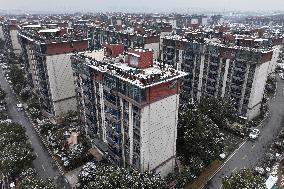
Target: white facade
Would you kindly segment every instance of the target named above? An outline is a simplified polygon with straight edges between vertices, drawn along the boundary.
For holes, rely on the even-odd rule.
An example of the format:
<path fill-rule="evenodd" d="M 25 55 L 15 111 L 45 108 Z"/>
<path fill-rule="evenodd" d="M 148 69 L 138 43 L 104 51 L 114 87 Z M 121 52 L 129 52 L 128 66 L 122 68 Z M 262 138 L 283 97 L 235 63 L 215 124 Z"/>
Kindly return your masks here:
<path fill-rule="evenodd" d="M 206 17 L 202 17 L 201 24 L 202 25 L 204 26 L 208 24 L 208 18 Z"/>
<path fill-rule="evenodd" d="M 75 92 L 75 88 L 72 68 L 71 67 L 71 63 L 70 56 L 66 54 L 59 54 L 61 55 L 56 55 L 46 56 L 46 64 L 49 80 L 50 90 L 54 108 L 54 112 L 55 116 L 58 116 L 66 113 L 70 110 L 76 110 L 77 105 L 76 104 Z"/>
<path fill-rule="evenodd" d="M 20 44 L 17 36 L 18 30 L 10 30 L 10 33 L 12 45 L 14 53 L 19 55 L 21 52 L 21 46 Z"/>
<path fill-rule="evenodd" d="M 170 19 L 169 21 L 173 29 L 176 29 L 177 27 L 177 20 L 175 19 Z"/>
<path fill-rule="evenodd" d="M 198 19 L 196 18 L 192 18 L 191 21 L 192 26 L 193 25 L 198 24 Z"/>
<path fill-rule="evenodd" d="M 145 44 L 144 47 L 146 49 L 152 49 L 154 52 L 154 59 L 158 59 L 160 50 L 160 44 L 158 43 L 148 43 L 150 44 Z"/>
<path fill-rule="evenodd" d="M 175 163 L 176 148 L 177 130 L 178 113 L 179 99 L 179 94 L 174 95 L 170 96 L 144 107 L 141 112 L 141 171 L 150 170 L 155 170 L 156 172 L 160 172 L 161 176 L 165 176 L 169 173 L 174 171 Z"/>
<path fill-rule="evenodd" d="M 279 56 L 280 50 L 282 46 L 283 45 L 276 45 L 278 46 L 274 46 L 273 49 L 273 53 L 272 58 L 270 62 L 268 70 L 269 74 L 273 73 L 275 70 L 277 63 L 278 58 Z"/>
<path fill-rule="evenodd" d="M 0 39 L 4 40 L 4 36 L 1 24 L 0 26 Z"/>
<path fill-rule="evenodd" d="M 255 73 L 252 89 L 251 96 L 250 94 L 250 99 L 248 107 L 248 111 L 247 116 L 249 120 L 250 120 L 259 115 L 260 111 L 261 104 L 263 97 L 264 93 L 264 89 L 265 87 L 268 74 L 269 62 L 264 62 L 266 63 L 258 64 L 256 68 Z"/>
<path fill-rule="evenodd" d="M 122 20 L 121 19 L 117 19 L 116 21 L 116 25 L 122 25 Z"/>
<path fill-rule="evenodd" d="M 31 75 L 32 79 L 32 82 L 34 86 L 37 86 L 37 82 L 36 84 L 37 79 L 35 74 L 36 70 L 36 61 L 34 55 L 34 50 L 28 45 L 26 45 L 25 48 L 27 49 L 28 61 L 30 66 L 29 69 L 29 73 L 31 73 L 32 77 Z"/>

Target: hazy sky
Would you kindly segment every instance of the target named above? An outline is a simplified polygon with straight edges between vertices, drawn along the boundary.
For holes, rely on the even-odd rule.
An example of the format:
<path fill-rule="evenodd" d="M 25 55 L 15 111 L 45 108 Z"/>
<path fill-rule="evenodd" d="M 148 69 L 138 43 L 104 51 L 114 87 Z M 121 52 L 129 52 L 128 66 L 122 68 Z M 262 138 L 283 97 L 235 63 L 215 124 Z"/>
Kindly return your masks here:
<path fill-rule="evenodd" d="M 242 10 L 246 11 L 267 10 L 284 10 L 284 0 L 137 0 L 139 1 L 131 0 L 0 0 L 0 10 L 11 10 L 36 11 L 61 11 L 65 12 L 72 11 L 123 11 L 127 12 L 136 11 L 141 11 L 145 12 L 185 10 L 204 10 L 202 9 L 211 10 Z"/>

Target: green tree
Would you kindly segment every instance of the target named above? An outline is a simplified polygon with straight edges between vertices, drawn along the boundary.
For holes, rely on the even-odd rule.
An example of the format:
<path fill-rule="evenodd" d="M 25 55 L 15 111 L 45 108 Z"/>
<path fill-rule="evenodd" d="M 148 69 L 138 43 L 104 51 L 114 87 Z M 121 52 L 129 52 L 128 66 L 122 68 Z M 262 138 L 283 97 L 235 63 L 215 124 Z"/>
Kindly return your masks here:
<path fill-rule="evenodd" d="M 177 151 L 180 156 L 182 160 L 187 166 L 197 161 L 197 162 L 201 161 L 203 165 L 207 166 L 213 160 L 219 157 L 220 153 L 222 153 L 223 147 L 223 134 L 220 132 L 218 127 L 206 116 L 197 111 L 189 110 L 178 119 L 180 119 L 178 129 Z"/>
<path fill-rule="evenodd" d="M 40 110 L 41 107 L 40 104 L 39 100 L 34 94 L 30 100 L 29 98 L 28 105 L 30 109 L 34 108 Z"/>
<path fill-rule="evenodd" d="M 0 39 L 0 50 L 4 50 L 5 44 L 4 40 Z"/>
<path fill-rule="evenodd" d="M 15 92 L 19 94 L 21 90 L 25 87 L 26 83 L 26 79 L 24 73 L 25 72 L 16 65 L 11 65 L 9 75 L 10 79 L 15 90 Z"/>
<path fill-rule="evenodd" d="M 152 172 L 140 173 L 136 171 L 128 172 L 127 170 L 123 169 L 110 165 L 97 165 L 94 163 L 88 163 L 83 167 L 78 176 L 79 182 L 84 189 L 103 189 L 108 188 L 131 189 L 139 189 L 143 188 L 152 189 L 162 189 L 167 187 L 163 179 L 158 175 Z"/>
<path fill-rule="evenodd" d="M 41 119 L 42 115 L 42 113 L 39 109 L 33 108 L 29 108 L 29 112 L 31 116 L 33 119 L 37 119 L 37 118 Z"/>
<path fill-rule="evenodd" d="M 223 179 L 223 189 L 265 189 L 266 187 L 264 178 L 259 175 L 255 174 L 249 169 L 244 169 L 235 173 L 230 176 Z"/>
<path fill-rule="evenodd" d="M 6 92 L 1 88 L 0 89 L 0 101 L 3 101 L 4 100 L 6 96 Z"/>
<path fill-rule="evenodd" d="M 30 97 L 31 97 L 32 93 L 31 94 L 31 89 L 27 88 L 23 88 L 25 89 L 21 90 L 20 95 L 21 99 L 25 102 L 27 102 Z"/>
<path fill-rule="evenodd" d="M 45 135 L 48 135 L 49 130 L 50 132 L 53 131 L 58 128 L 58 125 L 52 123 L 48 121 L 46 122 L 40 126 L 40 132 Z"/>
<path fill-rule="evenodd" d="M 26 177 L 22 180 L 21 181 L 19 186 L 18 189 L 56 189 L 56 188 L 51 179 L 45 180 L 41 178 L 32 176 L 27 176 L 29 177 Z"/>
<path fill-rule="evenodd" d="M 198 108 L 201 112 L 202 113 L 206 115 L 218 126 L 222 128 L 226 127 L 227 125 L 227 121 L 234 122 L 232 121 L 236 121 L 237 116 L 237 112 L 234 106 L 234 105 L 233 101 L 228 99 L 222 98 L 215 98 L 211 97 L 209 98 L 205 98 L 201 99 L 200 104 L 199 102 Z"/>
<path fill-rule="evenodd" d="M 78 124 L 79 120 L 78 119 L 78 112 L 70 110 L 70 111 L 67 112 L 60 120 L 61 124 L 64 126 L 69 126 L 73 123 L 74 123 Z"/>
<path fill-rule="evenodd" d="M 194 107 L 196 106 L 192 106 L 188 110 L 184 111 L 179 115 L 179 119 L 177 139 L 177 153 L 178 157 L 181 161 L 184 166 L 181 170 L 177 180 L 177 188 L 184 188 L 185 185 L 192 182 L 199 176 L 203 169 L 207 166 L 214 160 L 216 160 L 223 151 L 223 134 L 219 130 L 218 126 L 212 122 L 213 121 Z"/>
<path fill-rule="evenodd" d="M 24 169 L 31 166 L 32 162 L 35 158 L 33 154 L 33 149 L 32 149 L 27 137 L 25 134 L 25 129 L 20 125 L 16 123 L 1 123 L 0 126 L 0 168 L 1 172 L 7 175 L 11 175 L 12 177 L 17 175 Z"/>

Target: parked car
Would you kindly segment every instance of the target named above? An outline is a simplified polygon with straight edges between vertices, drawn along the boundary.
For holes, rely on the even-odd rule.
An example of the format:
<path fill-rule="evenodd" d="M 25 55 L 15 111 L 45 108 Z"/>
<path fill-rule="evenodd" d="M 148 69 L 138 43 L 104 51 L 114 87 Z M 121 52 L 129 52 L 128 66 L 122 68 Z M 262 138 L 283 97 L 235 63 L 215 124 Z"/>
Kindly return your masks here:
<path fill-rule="evenodd" d="M 17 110 L 20 111 L 24 110 L 23 109 L 23 104 L 17 104 L 16 107 L 17 105 Z"/>
<path fill-rule="evenodd" d="M 2 67 L 3 71 L 4 70 L 8 69 L 8 66 L 3 64 Z"/>
<path fill-rule="evenodd" d="M 0 112 L 5 111 L 6 111 L 6 107 L 1 105 L 0 106 Z"/>
<path fill-rule="evenodd" d="M 279 73 L 279 77 L 282 79 L 284 79 L 284 73 Z"/>
<path fill-rule="evenodd" d="M 252 140 L 254 140 L 258 138 L 260 134 L 260 133 L 259 129 L 255 129 L 257 128 L 253 129 L 252 130 L 249 135 L 249 138 Z"/>

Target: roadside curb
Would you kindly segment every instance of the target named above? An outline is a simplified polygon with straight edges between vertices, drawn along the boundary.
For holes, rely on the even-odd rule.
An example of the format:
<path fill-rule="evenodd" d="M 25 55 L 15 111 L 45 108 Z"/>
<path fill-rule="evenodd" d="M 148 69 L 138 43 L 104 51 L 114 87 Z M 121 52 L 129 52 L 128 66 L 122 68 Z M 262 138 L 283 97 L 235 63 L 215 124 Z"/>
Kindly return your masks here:
<path fill-rule="evenodd" d="M 244 141 L 238 146 L 238 148 L 233 151 L 224 162 L 213 174 L 214 175 L 211 175 L 203 187 L 199 188 L 201 189 L 205 189 L 204 188 L 211 179 L 216 176 L 216 175 L 226 164 L 237 152 L 248 140 L 247 136 Z M 267 120 L 267 117 L 268 119 L 270 115 L 270 111 L 268 109 L 264 117 L 259 123 L 256 128 L 262 127 L 260 126 L 264 123 L 263 122 Z M 273 98 L 276 96 L 276 91 L 275 89 L 275 94 Z M 277 88 L 277 85 L 276 86 Z"/>
<path fill-rule="evenodd" d="M 237 152 L 247 141 L 248 140 L 247 138 L 237 147 L 239 148 L 235 149 L 221 165 L 209 178 L 205 184 L 199 189 L 204 189 L 204 188 L 211 179 L 216 176 L 216 175 L 226 164 Z"/>
<path fill-rule="evenodd" d="M 42 142 L 47 150 L 49 154 L 53 160 L 58 169 L 60 174 L 63 175 L 64 175 L 64 172 L 62 166 L 60 165 L 51 151 L 48 145 L 46 140 L 41 134 L 36 124 L 34 123 L 32 118 L 31 117 L 30 113 L 25 109 L 24 110 L 24 111 L 29 120 L 37 134 L 40 138 Z M 10 88 L 12 92 L 15 96 L 18 102 L 21 102 L 18 96 L 15 92 L 13 88 L 9 83 L 8 85 Z M 6 78 L 5 79 L 6 81 Z"/>

